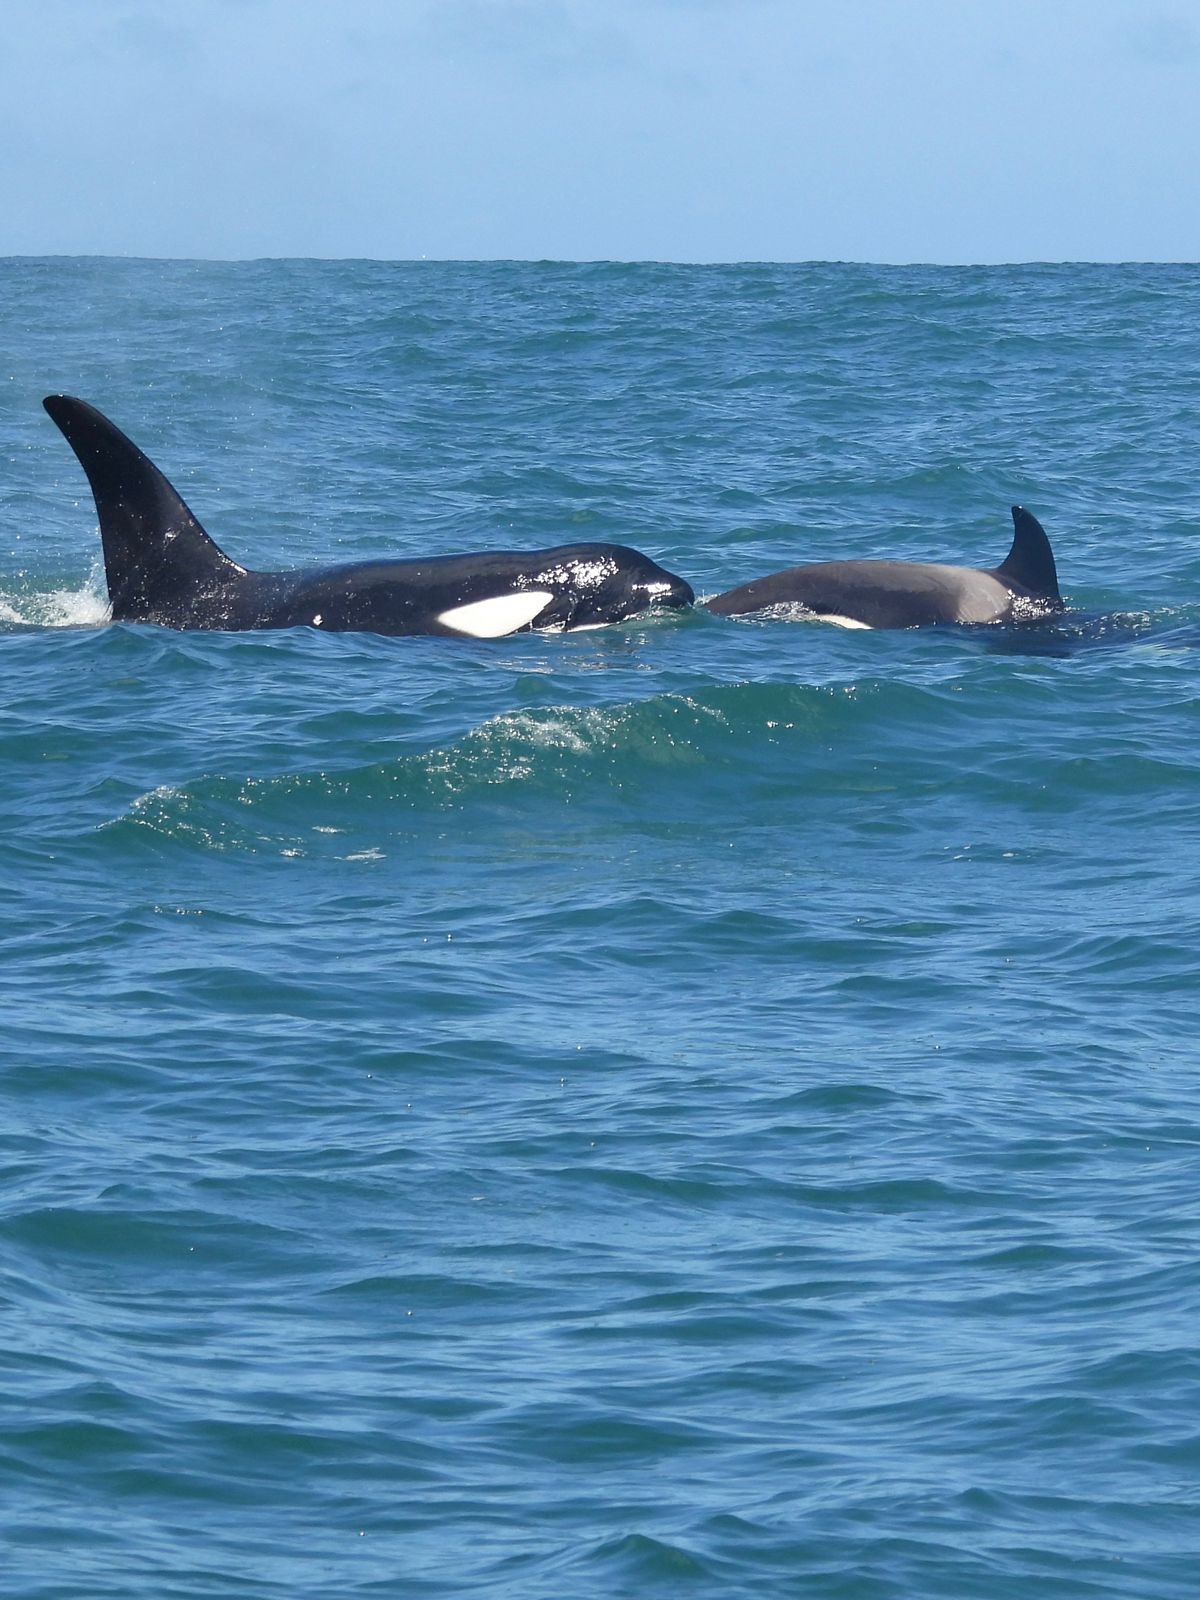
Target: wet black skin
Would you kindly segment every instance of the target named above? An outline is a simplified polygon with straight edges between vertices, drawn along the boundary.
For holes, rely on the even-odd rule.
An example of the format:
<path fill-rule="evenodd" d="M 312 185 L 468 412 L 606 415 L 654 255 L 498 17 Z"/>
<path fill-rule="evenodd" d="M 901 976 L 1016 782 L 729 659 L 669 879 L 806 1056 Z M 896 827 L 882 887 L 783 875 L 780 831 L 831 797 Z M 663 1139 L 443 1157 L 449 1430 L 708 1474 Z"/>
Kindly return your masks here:
<path fill-rule="evenodd" d="M 236 564 L 210 538 L 165 476 L 112 422 L 85 401 L 58 394 L 42 402 L 83 465 L 97 505 L 113 620 L 148 622 L 179 629 L 264 629 L 309 625 L 332 631 L 360 630 L 392 635 L 430 634 L 460 637 L 474 630 L 455 628 L 438 619 L 461 607 L 536 591 L 549 595 L 543 607 L 514 631 L 591 627 L 622 620 L 653 609 L 689 607 L 695 598 L 690 586 L 635 549 L 613 544 L 578 544 L 537 551 L 492 551 L 403 560 L 384 560 L 293 571 L 251 571 Z"/>

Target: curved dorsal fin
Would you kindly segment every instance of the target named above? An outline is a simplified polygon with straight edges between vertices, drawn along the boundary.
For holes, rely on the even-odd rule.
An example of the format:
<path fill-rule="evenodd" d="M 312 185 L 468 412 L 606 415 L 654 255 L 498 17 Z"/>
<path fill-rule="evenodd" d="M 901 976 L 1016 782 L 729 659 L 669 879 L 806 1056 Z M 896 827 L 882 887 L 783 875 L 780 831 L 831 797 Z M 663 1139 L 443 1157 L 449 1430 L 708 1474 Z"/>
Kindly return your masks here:
<path fill-rule="evenodd" d="M 1014 526 L 1014 539 L 1009 552 L 1003 563 L 992 571 L 1000 580 L 1031 597 L 1048 601 L 1060 608 L 1063 603 L 1059 589 L 1055 560 L 1047 535 L 1038 520 L 1022 506 L 1013 506 L 1011 510 Z"/>
<path fill-rule="evenodd" d="M 229 559 L 209 537 L 170 482 L 138 448 L 98 410 L 83 401 L 63 394 L 46 397 L 42 403 L 79 459 L 92 489 L 100 524 L 109 594 L 115 620 L 171 620 L 190 611 L 192 600 L 245 576 L 245 570 Z"/>

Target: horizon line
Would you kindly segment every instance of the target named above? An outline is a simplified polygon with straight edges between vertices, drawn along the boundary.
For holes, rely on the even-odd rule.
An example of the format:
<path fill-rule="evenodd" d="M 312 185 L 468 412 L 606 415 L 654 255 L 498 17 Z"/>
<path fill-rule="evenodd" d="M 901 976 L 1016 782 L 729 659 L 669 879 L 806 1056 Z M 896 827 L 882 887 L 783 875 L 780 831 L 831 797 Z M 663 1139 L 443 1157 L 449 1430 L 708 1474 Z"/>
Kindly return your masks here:
<path fill-rule="evenodd" d="M 273 262 L 365 263 L 383 265 L 459 265 L 735 267 L 838 266 L 961 269 L 1023 267 L 1144 266 L 1197 266 L 1200 262 L 1190 258 L 1085 257 L 1071 258 L 1032 257 L 1013 259 L 940 261 L 915 259 L 897 260 L 839 257 L 721 257 L 689 259 L 668 257 L 470 256 L 420 256 L 259 254 L 255 255 L 164 255 L 135 252 L 51 251 L 0 253 L 1 261 L 96 261 L 231 265 L 245 265 Z"/>

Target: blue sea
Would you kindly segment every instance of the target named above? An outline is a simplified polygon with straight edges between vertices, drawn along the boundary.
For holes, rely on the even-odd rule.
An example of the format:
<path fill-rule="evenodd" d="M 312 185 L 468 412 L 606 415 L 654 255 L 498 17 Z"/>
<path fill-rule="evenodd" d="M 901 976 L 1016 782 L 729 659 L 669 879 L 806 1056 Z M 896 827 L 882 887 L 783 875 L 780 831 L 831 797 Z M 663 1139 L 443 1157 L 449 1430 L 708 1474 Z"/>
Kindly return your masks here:
<path fill-rule="evenodd" d="M 1200 269 L 1186 266 L 889 267 L 11 259 L 0 262 L 0 1570 L 12 1600 L 615 1600 L 1194 1600 L 1200 1529 Z M 1067 613 L 1028 627 L 863 632 L 777 617 L 658 616 L 587 633 L 471 641 L 286 631 L 195 634 L 107 623 L 95 511 L 81 470 L 39 403 L 59 390 L 96 403 L 151 455 L 234 559 L 262 568 L 607 539 L 635 545 L 709 595 L 797 562 L 878 555 L 995 566 L 1009 548 L 1013 502 L 1041 518 L 1055 547 Z"/>

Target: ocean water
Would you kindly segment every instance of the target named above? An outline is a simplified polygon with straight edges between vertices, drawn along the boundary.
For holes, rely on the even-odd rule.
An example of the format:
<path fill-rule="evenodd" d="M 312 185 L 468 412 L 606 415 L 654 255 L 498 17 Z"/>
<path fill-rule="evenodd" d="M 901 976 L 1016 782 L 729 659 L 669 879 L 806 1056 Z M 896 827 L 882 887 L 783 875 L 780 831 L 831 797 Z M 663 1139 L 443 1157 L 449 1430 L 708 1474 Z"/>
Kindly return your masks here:
<path fill-rule="evenodd" d="M 1200 269 L 1156 266 L 986 268 L 10 260 L 0 262 L 0 1416 L 0 1555 L 4 1592 L 22 1600 L 386 1597 L 900 1600 L 1192 1600 L 1200 1538 L 1200 1057 Z M 1030 628 L 853 633 L 805 621 L 684 614 L 582 634 L 465 642 L 292 631 L 234 635 L 106 625 L 95 513 L 79 467 L 38 403 L 53 390 L 93 400 L 152 454 L 233 557 L 263 567 L 596 539 L 632 542 L 707 593 L 821 557 L 893 555 L 994 565 L 1008 548 L 1012 502 L 1034 509 L 1054 541 L 1068 613 Z"/>

